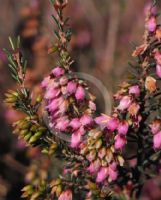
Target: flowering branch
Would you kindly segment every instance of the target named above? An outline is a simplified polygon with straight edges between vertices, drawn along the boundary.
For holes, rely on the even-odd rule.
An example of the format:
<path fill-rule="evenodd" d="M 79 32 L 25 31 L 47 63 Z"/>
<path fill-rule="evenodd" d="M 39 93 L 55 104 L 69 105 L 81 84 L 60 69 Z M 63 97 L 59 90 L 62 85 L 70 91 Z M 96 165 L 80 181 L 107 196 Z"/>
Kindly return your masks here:
<path fill-rule="evenodd" d="M 98 115 L 94 97 L 91 93 L 86 82 L 81 80 L 71 69 L 72 60 L 68 51 L 68 44 L 71 37 L 71 33 L 67 23 L 68 19 L 64 19 L 63 15 L 63 11 L 67 4 L 67 0 L 50 0 L 55 9 L 57 16 L 53 18 L 59 28 L 55 33 L 58 40 L 56 44 L 49 49 L 49 53 L 57 51 L 59 55 L 59 65 L 54 68 L 48 77 L 44 79 L 41 85 L 44 90 L 44 103 L 43 112 L 40 117 L 38 111 L 41 104 L 41 99 L 37 98 L 34 104 L 31 97 L 31 93 L 25 86 L 26 61 L 20 57 L 19 49 L 19 38 L 16 44 L 10 39 L 10 41 L 13 53 L 7 52 L 12 75 L 21 88 L 16 91 L 11 91 L 7 94 L 6 102 L 11 104 L 14 108 L 27 114 L 27 117 L 15 123 L 15 132 L 25 139 L 25 141 L 34 146 L 39 145 L 43 148 L 43 152 L 50 154 L 55 152 L 57 157 L 64 159 L 66 162 L 63 173 L 55 180 L 44 180 L 39 184 L 33 185 L 29 185 L 24 188 L 24 197 L 31 199 L 56 199 L 61 200 L 84 199 L 88 200 L 119 199 L 139 198 L 144 182 L 153 175 L 151 175 L 157 167 L 161 156 L 161 129 L 160 90 L 159 86 L 161 75 L 161 52 L 160 54 L 161 29 L 160 25 L 157 25 L 157 16 L 152 6 L 149 11 L 146 21 L 146 27 L 144 35 L 144 43 L 135 49 L 132 56 L 136 58 L 136 63 L 131 65 L 134 73 L 130 76 L 128 81 L 123 83 L 120 89 L 114 96 L 115 104 L 110 116 L 104 114 Z M 136 159 L 136 164 L 131 167 L 129 161 Z M 134 146 L 131 153 L 128 152 L 128 147 Z"/>

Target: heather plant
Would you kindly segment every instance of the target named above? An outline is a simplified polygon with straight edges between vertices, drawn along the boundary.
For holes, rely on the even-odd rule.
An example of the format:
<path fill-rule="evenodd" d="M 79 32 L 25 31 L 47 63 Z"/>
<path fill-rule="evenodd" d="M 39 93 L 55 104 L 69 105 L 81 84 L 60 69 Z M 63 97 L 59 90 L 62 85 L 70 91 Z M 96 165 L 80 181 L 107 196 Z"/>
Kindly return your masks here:
<path fill-rule="evenodd" d="M 48 76 L 42 81 L 41 86 L 43 90 L 42 96 L 35 97 L 30 90 L 26 87 L 25 80 L 27 62 L 22 55 L 20 45 L 20 37 L 13 41 L 10 37 L 11 51 L 5 50 L 8 57 L 9 65 L 13 79 L 17 82 L 17 90 L 13 91 L 8 91 L 6 95 L 6 102 L 16 109 L 24 113 L 25 117 L 13 124 L 14 132 L 24 139 L 28 145 L 35 146 L 39 146 L 43 152 L 52 158 L 54 156 L 59 159 L 64 160 L 63 172 L 55 179 L 50 176 L 50 172 L 44 176 L 40 176 L 39 170 L 36 170 L 30 183 L 22 189 L 23 192 L 22 197 L 33 200 L 40 199 L 52 200 L 50 199 L 67 200 L 78 199 L 82 200 L 121 199 L 139 199 L 145 181 L 158 175 L 160 170 L 161 142 L 160 96 L 161 60 L 161 27 L 157 22 L 157 16 L 155 4 L 150 7 L 148 11 L 145 23 L 145 30 L 143 40 L 143 44 L 136 48 L 132 54 L 134 58 L 133 63 L 129 63 L 132 72 L 129 76 L 128 80 L 122 83 L 119 90 L 114 96 L 114 104 L 110 115 L 103 114 L 99 114 L 95 102 L 95 97 L 91 92 L 86 81 L 82 80 L 72 68 L 73 61 L 69 53 L 69 44 L 71 37 L 71 31 L 68 25 L 68 18 L 64 17 L 63 12 L 68 3 L 68 0 L 50 0 L 55 10 L 56 14 L 52 16 L 58 28 L 54 31 L 58 41 L 49 49 L 49 53 L 57 53 L 59 57 L 58 63 Z"/>

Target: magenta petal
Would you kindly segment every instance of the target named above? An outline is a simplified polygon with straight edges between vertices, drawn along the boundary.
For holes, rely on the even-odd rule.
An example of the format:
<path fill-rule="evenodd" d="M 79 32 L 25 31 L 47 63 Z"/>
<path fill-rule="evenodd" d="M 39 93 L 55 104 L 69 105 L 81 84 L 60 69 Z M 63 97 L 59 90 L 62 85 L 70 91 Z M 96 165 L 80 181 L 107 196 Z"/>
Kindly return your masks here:
<path fill-rule="evenodd" d="M 48 99 L 52 99 L 56 97 L 60 94 L 60 89 L 58 88 L 49 88 L 45 94 L 45 98 Z"/>
<path fill-rule="evenodd" d="M 130 106 L 131 102 L 131 98 L 128 96 L 124 96 L 121 100 L 119 105 L 118 108 L 118 109 L 122 111 L 126 109 Z"/>
<path fill-rule="evenodd" d="M 153 15 L 152 18 L 151 16 L 148 22 L 148 31 L 150 32 L 154 32 L 156 29 L 157 24 L 156 23 L 156 19 Z"/>
<path fill-rule="evenodd" d="M 93 122 L 93 121 L 92 117 L 86 114 L 82 116 L 80 120 L 80 121 L 83 126 L 87 126 L 92 124 Z"/>
<path fill-rule="evenodd" d="M 101 114 L 103 115 L 100 116 L 95 118 L 95 120 L 96 124 L 100 125 L 103 130 L 107 125 L 107 124 L 110 119 L 110 117 L 106 115 Z"/>
<path fill-rule="evenodd" d="M 81 101 L 85 99 L 85 89 L 81 86 L 79 86 L 76 91 L 75 96 L 78 101 Z"/>
<path fill-rule="evenodd" d="M 107 126 L 107 128 L 111 131 L 112 131 L 116 130 L 119 124 L 119 120 L 116 118 L 112 118 L 108 121 Z"/>
<path fill-rule="evenodd" d="M 160 65 L 161 65 L 161 55 L 159 51 L 158 50 L 155 54 L 156 63 Z"/>
<path fill-rule="evenodd" d="M 89 107 L 92 111 L 96 111 L 96 104 L 94 102 L 90 101 L 89 102 Z"/>
<path fill-rule="evenodd" d="M 128 123 L 125 121 L 123 122 L 121 122 L 118 127 L 118 133 L 121 135 L 126 135 L 128 131 L 129 127 Z"/>
<path fill-rule="evenodd" d="M 153 141 L 154 149 L 161 149 L 161 131 L 159 132 L 153 136 Z"/>
<path fill-rule="evenodd" d="M 59 77 L 65 73 L 65 70 L 61 67 L 56 67 L 56 68 L 52 70 L 52 72 L 55 77 Z"/>
<path fill-rule="evenodd" d="M 101 166 L 101 163 L 99 159 L 95 160 L 95 161 L 91 163 L 87 170 L 92 174 L 95 173 L 97 173 Z"/>
<path fill-rule="evenodd" d="M 115 144 L 114 145 L 116 150 L 122 150 L 124 147 L 126 143 L 126 141 L 125 137 L 119 136 L 121 135 L 116 135 L 115 140 Z"/>
<path fill-rule="evenodd" d="M 58 103 L 59 99 L 54 99 L 47 107 L 47 109 L 51 112 L 53 112 L 57 110 L 58 108 Z"/>
<path fill-rule="evenodd" d="M 64 101 L 60 101 L 58 107 L 59 105 L 59 113 L 62 114 L 63 114 L 68 110 L 69 104 L 67 100 L 62 100 Z"/>
<path fill-rule="evenodd" d="M 72 134 L 71 141 L 71 147 L 74 148 L 78 148 L 81 141 L 81 134 L 78 132 L 76 132 Z"/>
<path fill-rule="evenodd" d="M 61 118 L 57 119 L 55 129 L 59 130 L 60 131 L 66 131 L 69 125 L 69 120 L 66 116 L 62 116 L 64 117 L 59 117 Z"/>
<path fill-rule="evenodd" d="M 77 84 L 73 81 L 70 81 L 67 85 L 67 92 L 70 94 L 74 94 L 75 93 L 77 88 Z"/>
<path fill-rule="evenodd" d="M 50 80 L 50 76 L 49 76 L 45 78 L 44 79 L 41 83 L 42 88 L 46 88 L 48 85 Z"/>
<path fill-rule="evenodd" d="M 60 85 L 63 86 L 67 84 L 68 82 L 68 78 L 66 76 L 62 76 L 59 81 Z"/>
<path fill-rule="evenodd" d="M 161 77 L 161 65 L 157 64 L 156 69 L 156 73 L 160 79 Z"/>
<path fill-rule="evenodd" d="M 129 89 L 129 94 L 134 94 L 136 96 L 140 96 L 140 89 L 138 85 L 133 85 L 135 86 L 131 86 Z"/>
<path fill-rule="evenodd" d="M 116 180 L 118 176 L 118 172 L 112 168 L 111 169 L 111 165 L 108 170 L 109 170 L 109 178 L 113 181 L 115 181 Z"/>
<path fill-rule="evenodd" d="M 73 130 L 78 130 L 76 129 L 80 128 L 81 124 L 79 118 L 76 118 L 72 119 L 69 125 L 71 126 Z"/>
<path fill-rule="evenodd" d="M 109 174 L 109 171 L 107 167 L 102 167 L 98 173 L 97 174 L 96 182 L 100 183 L 101 182 L 102 182 L 106 179 Z"/>

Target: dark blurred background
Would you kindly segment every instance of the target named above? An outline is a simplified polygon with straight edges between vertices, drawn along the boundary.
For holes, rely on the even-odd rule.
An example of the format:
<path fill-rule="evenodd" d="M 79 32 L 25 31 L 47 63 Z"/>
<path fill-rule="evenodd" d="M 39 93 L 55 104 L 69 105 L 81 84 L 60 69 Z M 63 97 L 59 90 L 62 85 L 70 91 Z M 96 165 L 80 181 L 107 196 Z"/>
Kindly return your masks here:
<path fill-rule="evenodd" d="M 3 102 L 4 98 L 4 94 L 8 88 L 12 88 L 16 87 L 11 79 L 9 71 L 7 67 L 7 59 L 2 49 L 8 47 L 8 37 L 20 35 L 22 42 L 22 49 L 23 53 L 28 60 L 27 85 L 36 93 L 40 92 L 39 85 L 45 74 L 48 74 L 56 62 L 57 58 L 55 55 L 47 55 L 47 49 L 55 43 L 54 30 L 55 26 L 51 18 L 53 10 L 48 0 L 0 0 L 0 92 L 0 147 L 0 200 L 19 200 L 21 194 L 20 189 L 29 181 L 31 181 L 37 168 L 41 165 L 39 176 L 47 176 L 46 172 L 50 165 L 50 170 L 56 174 L 59 167 L 59 161 L 56 170 L 53 170 L 51 160 L 49 164 L 48 158 L 40 156 L 40 150 L 36 148 L 27 148 L 23 140 L 17 140 L 17 136 L 13 135 L 11 124 L 22 117 L 21 113 L 16 112 L 11 109 L 7 108 Z M 151 2 L 146 0 L 69 0 L 69 5 L 65 13 L 71 18 L 70 23 L 73 30 L 73 37 L 71 43 L 71 54 L 75 62 L 73 66 L 75 71 L 85 72 L 101 80 L 111 95 L 117 90 L 117 85 L 128 75 L 128 62 L 134 46 L 141 43 L 144 26 L 145 13 Z M 141 199 L 146 200 L 161 200 L 160 177 L 156 179 L 148 182 L 146 185 Z M 101 95 L 97 92 L 93 86 L 93 90 L 98 99 L 101 106 Z M 158 1 L 158 10 L 161 11 L 161 1 Z M 100 112 L 104 110 L 100 105 Z M 46 163 L 43 165 L 40 163 Z"/>

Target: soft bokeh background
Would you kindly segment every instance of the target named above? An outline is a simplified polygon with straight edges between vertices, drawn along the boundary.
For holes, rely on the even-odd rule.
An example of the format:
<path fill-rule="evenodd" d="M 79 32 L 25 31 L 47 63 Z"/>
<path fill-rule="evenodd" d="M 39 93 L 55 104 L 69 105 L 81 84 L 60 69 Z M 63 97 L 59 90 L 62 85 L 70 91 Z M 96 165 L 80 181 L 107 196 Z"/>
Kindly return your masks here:
<path fill-rule="evenodd" d="M 52 172 L 56 174 L 59 169 L 59 161 L 54 171 L 51 163 L 46 158 L 41 156 L 39 149 L 31 148 L 27 148 L 22 140 L 18 141 L 16 136 L 12 135 L 12 129 L 11 124 L 16 120 L 22 117 L 22 115 L 6 107 L 3 102 L 5 90 L 16 87 L 11 79 L 7 65 L 7 60 L 1 48 L 8 47 L 8 37 L 21 35 L 23 51 L 28 61 L 27 85 L 36 92 L 39 92 L 39 84 L 43 78 L 56 63 L 56 56 L 52 55 L 47 55 L 48 48 L 54 44 L 55 38 L 53 32 L 55 26 L 50 16 L 53 12 L 52 8 L 47 0 L 0 0 L 0 92 L 0 147 L 0 200 L 20 200 L 20 190 L 26 182 L 30 180 L 32 176 L 32 171 L 36 170 L 41 163 L 45 163 L 45 165 L 41 165 L 39 176 L 46 176 L 46 172 L 49 165 Z M 75 61 L 74 66 L 75 70 L 87 73 L 101 80 L 111 95 L 116 91 L 118 85 L 126 76 L 128 72 L 128 64 L 133 47 L 141 42 L 144 28 L 144 19 L 145 13 L 151 1 L 145 0 L 69 0 L 69 5 L 65 13 L 71 17 L 70 23 L 73 30 L 73 37 L 71 43 L 71 55 Z M 157 200 L 161 199 L 161 182 L 159 178 L 148 182 L 145 188 L 141 199 L 146 200 Z M 93 87 L 93 91 L 98 97 L 98 105 L 100 105 L 100 110 L 103 111 L 102 98 L 98 91 Z M 161 9 L 161 2 L 158 1 L 159 12 Z"/>

